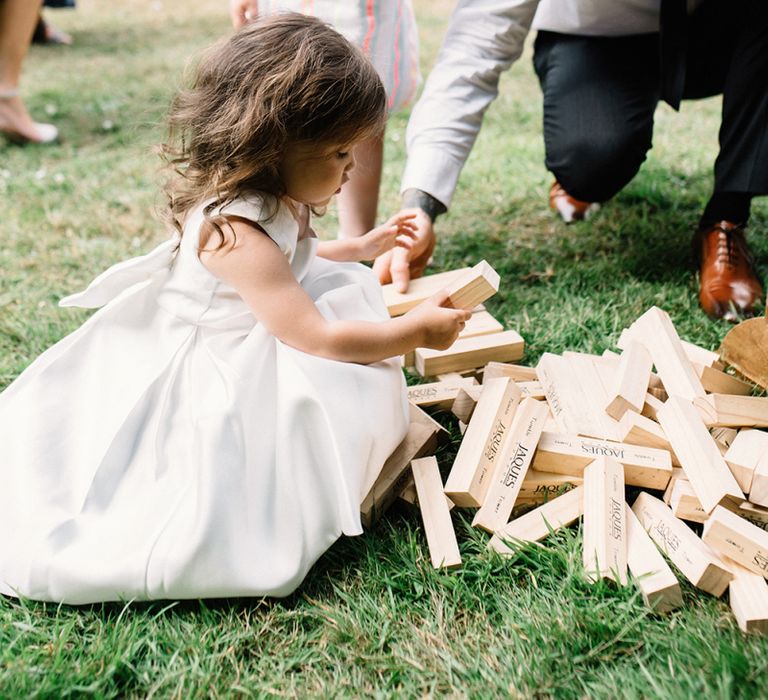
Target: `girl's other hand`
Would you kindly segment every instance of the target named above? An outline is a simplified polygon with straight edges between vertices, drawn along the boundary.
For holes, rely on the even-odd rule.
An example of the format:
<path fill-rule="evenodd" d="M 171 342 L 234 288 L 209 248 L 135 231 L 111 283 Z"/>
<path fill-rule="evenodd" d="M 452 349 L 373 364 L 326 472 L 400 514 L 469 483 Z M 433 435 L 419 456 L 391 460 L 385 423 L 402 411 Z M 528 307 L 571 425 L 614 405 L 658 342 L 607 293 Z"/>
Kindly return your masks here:
<path fill-rule="evenodd" d="M 359 238 L 360 250 L 359 260 L 372 260 L 397 246 L 411 250 L 416 233 L 415 212 L 400 212 L 389 219 L 383 224 L 373 229 Z"/>
<path fill-rule="evenodd" d="M 439 350 L 445 350 L 453 344 L 473 313 L 468 310 L 447 308 L 443 306 L 447 301 L 447 294 L 442 291 L 423 302 L 406 314 L 423 329 L 423 338 L 419 346 Z"/>

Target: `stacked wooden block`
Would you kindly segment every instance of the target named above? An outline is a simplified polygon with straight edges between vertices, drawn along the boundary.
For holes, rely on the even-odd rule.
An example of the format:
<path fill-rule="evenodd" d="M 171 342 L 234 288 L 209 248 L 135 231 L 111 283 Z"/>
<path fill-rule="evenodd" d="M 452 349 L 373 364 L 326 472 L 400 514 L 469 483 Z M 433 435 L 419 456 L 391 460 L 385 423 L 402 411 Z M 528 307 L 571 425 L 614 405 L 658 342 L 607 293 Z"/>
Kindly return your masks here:
<path fill-rule="evenodd" d="M 609 579 L 626 586 L 629 572 L 647 603 L 662 612 L 683 605 L 679 583 L 661 551 L 692 584 L 717 597 L 728 589 L 731 608 L 742 630 L 768 632 L 768 437 L 768 398 L 752 396 L 752 386 L 725 372 L 717 354 L 681 340 L 665 311 L 653 306 L 622 333 L 617 345 L 621 352 L 544 354 L 535 368 L 507 364 L 522 357 L 523 341 L 515 332 L 501 330 L 460 340 L 445 353 L 417 350 L 413 359 L 418 373 L 437 380 L 409 387 L 415 429 L 428 423 L 423 407 L 453 410 L 466 430 L 444 486 L 433 453 L 440 430 L 433 422 L 399 452 L 396 483 L 389 478 L 386 500 L 373 498 L 375 517 L 363 517 L 369 525 L 402 492 L 403 498 L 421 507 L 433 565 L 454 566 L 461 564 L 449 508 L 475 508 L 472 524 L 490 533 L 489 548 L 510 555 L 520 543 L 540 541 L 559 528 L 583 519 L 583 556 L 586 575 L 592 580 Z M 393 313 L 401 313 L 447 285 L 457 307 L 472 308 L 492 294 L 499 280 L 485 262 L 474 268 L 425 278 L 406 296 L 387 291 Z M 625 502 L 627 486 L 642 489 L 630 509 Z"/>

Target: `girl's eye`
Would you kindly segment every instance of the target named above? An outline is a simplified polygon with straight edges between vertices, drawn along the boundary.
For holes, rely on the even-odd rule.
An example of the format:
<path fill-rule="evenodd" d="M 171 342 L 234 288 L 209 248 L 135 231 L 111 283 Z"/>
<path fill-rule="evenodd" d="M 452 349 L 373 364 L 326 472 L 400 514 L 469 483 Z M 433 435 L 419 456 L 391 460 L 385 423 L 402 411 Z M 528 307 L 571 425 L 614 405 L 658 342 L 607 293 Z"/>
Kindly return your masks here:
<path fill-rule="evenodd" d="M 337 152 L 337 158 L 341 160 L 345 159 L 348 157 L 349 153 L 350 152 Z"/>

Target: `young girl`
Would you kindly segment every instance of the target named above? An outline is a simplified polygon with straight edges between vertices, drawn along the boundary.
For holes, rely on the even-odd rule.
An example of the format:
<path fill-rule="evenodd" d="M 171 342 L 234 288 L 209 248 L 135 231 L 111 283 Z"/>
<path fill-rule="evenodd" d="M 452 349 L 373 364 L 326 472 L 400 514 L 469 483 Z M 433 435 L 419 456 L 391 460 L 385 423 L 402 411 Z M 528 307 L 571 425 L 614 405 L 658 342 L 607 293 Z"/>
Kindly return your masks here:
<path fill-rule="evenodd" d="M 420 80 L 418 36 L 416 22 L 411 0 L 230 0 L 230 13 L 236 29 L 250 19 L 278 12 L 295 11 L 319 17 L 330 24 L 365 53 L 377 70 L 387 92 L 389 110 L 394 112 L 404 108 L 414 97 Z M 371 229 L 376 220 L 384 150 L 383 131 L 359 142 L 356 148 L 358 166 L 347 187 L 340 194 L 338 204 L 340 238 L 359 236 Z"/>
<path fill-rule="evenodd" d="M 437 297 L 404 316 L 389 321 L 378 284 L 370 269 L 349 260 L 370 258 L 396 244 L 409 245 L 409 218 L 395 218 L 357 240 L 317 243 L 309 226 L 309 209 L 324 207 L 349 177 L 354 144 L 380 130 L 386 115 L 386 97 L 378 76 L 360 52 L 333 30 L 315 19 L 293 14 L 256 21 L 204 57 L 192 88 L 177 97 L 170 114 L 172 141 L 165 147 L 178 175 L 169 185 L 170 214 L 182 233 L 145 256 L 119 263 L 96 278 L 84 292 L 64 299 L 62 306 L 102 307 L 83 326 L 44 353 L 0 397 L 0 593 L 71 603 L 117 600 L 288 594 L 297 587 L 313 563 L 342 534 L 360 534 L 359 504 L 385 460 L 405 435 L 407 418 L 403 376 L 394 357 L 417 346 L 444 348 L 451 344 L 470 314 L 441 306 L 445 297 Z"/>

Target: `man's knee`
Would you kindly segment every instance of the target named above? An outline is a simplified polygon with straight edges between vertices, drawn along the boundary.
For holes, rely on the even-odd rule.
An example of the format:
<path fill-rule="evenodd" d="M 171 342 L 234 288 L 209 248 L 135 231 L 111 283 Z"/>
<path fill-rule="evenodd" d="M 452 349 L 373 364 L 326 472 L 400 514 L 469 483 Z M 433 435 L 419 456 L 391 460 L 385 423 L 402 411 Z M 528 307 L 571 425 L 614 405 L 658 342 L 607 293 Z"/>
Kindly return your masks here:
<path fill-rule="evenodd" d="M 586 135 L 573 135 L 560 139 L 556 145 L 547 143 L 546 165 L 567 192 L 576 199 L 591 202 L 600 202 L 608 200 L 623 188 L 636 174 L 644 160 L 650 145 L 650 136 L 618 136 L 595 133 Z"/>

